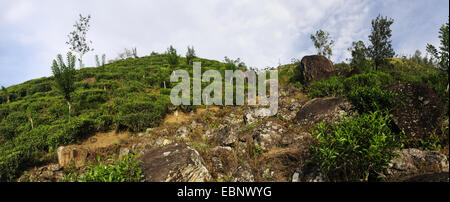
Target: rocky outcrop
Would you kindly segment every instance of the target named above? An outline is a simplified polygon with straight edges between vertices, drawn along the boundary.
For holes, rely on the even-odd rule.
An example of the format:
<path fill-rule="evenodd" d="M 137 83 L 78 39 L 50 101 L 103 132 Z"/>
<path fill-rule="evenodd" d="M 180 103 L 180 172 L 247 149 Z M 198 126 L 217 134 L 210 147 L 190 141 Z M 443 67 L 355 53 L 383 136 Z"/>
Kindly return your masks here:
<path fill-rule="evenodd" d="M 233 149 L 229 147 L 218 146 L 211 149 L 211 153 L 212 157 L 211 158 L 212 166 L 214 170 L 214 173 L 219 173 L 219 175 L 214 177 L 223 178 L 225 177 L 223 176 L 228 176 L 232 175 L 232 173 L 236 168 L 238 161 L 237 156 Z"/>
<path fill-rule="evenodd" d="M 269 121 L 265 123 L 260 125 L 256 131 L 254 132 L 253 137 L 255 144 L 265 151 L 267 151 L 272 148 L 276 147 L 280 142 L 281 141 L 283 132 L 285 132 L 282 125 L 275 123 L 271 121 Z"/>
<path fill-rule="evenodd" d="M 252 170 L 249 164 L 247 163 L 243 163 L 234 171 L 233 176 L 233 182 L 254 182 L 255 180 Z"/>
<path fill-rule="evenodd" d="M 250 107 L 244 111 L 244 123 L 248 125 L 251 124 L 252 124 L 260 120 L 270 116 L 271 112 L 269 108 L 259 107 L 260 108 Z"/>
<path fill-rule="evenodd" d="M 307 56 L 303 57 L 301 61 L 299 66 L 297 67 L 300 73 L 300 77 L 299 79 L 302 84 L 306 85 L 313 81 L 316 81 L 326 79 L 334 75 L 335 71 L 335 68 L 330 60 L 323 56 L 315 55 L 310 55 L 312 56 Z"/>
<path fill-rule="evenodd" d="M 88 150 L 80 147 L 74 146 L 62 146 L 57 149 L 58 162 L 61 167 L 65 167 L 71 165 L 73 165 L 78 168 L 84 166 L 88 155 Z"/>
<path fill-rule="evenodd" d="M 427 174 L 430 178 L 428 179 L 433 179 L 429 174 L 433 174 L 445 172 L 449 173 L 449 165 L 448 158 L 446 155 L 439 153 L 419 150 L 419 149 L 412 148 L 410 149 L 404 149 L 396 153 L 400 156 L 391 161 L 385 173 L 384 179 L 387 181 L 397 181 L 410 180 L 415 178 L 413 177 L 417 177 L 423 180 Z M 417 176 L 422 176 L 421 178 Z"/>
<path fill-rule="evenodd" d="M 342 116 L 346 115 L 350 112 L 353 107 L 350 102 L 347 101 L 342 98 L 331 97 L 329 98 L 316 98 L 307 102 L 298 112 L 295 119 L 296 122 L 303 126 L 309 126 L 313 125 L 318 124 L 323 121 L 330 122 L 328 123 L 333 123 L 339 120 Z"/>
<path fill-rule="evenodd" d="M 235 144 L 238 140 L 239 125 L 235 124 L 233 125 L 228 125 L 218 129 L 217 132 L 216 132 L 211 135 L 213 140 L 218 144 L 222 146 L 234 146 Z"/>
<path fill-rule="evenodd" d="M 141 166 L 145 177 L 145 181 L 154 182 L 202 182 L 211 180 L 211 176 L 205 165 L 204 161 L 197 151 L 184 143 L 174 143 L 162 147 L 146 151 L 139 158 L 142 162 Z"/>
<path fill-rule="evenodd" d="M 398 129 L 403 130 L 409 138 L 418 138 L 427 139 L 429 134 L 430 134 L 439 126 L 442 116 L 446 111 L 444 105 L 434 92 L 430 88 L 423 84 L 413 83 L 403 83 L 399 84 L 395 84 L 387 89 L 398 94 L 398 101 L 403 103 L 393 111 L 393 120 Z"/>

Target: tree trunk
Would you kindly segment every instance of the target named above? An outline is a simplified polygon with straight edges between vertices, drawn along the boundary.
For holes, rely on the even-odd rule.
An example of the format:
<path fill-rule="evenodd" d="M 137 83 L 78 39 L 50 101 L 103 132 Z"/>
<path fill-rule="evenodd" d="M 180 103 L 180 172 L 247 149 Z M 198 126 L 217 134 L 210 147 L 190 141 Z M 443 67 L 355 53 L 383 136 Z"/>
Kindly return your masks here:
<path fill-rule="evenodd" d="M 30 115 L 29 119 L 31 124 L 32 129 L 34 129 L 34 126 L 32 117 Z"/>
<path fill-rule="evenodd" d="M 7 95 L 7 103 L 10 103 L 10 97 L 11 96 Z"/>
<path fill-rule="evenodd" d="M 164 89 L 166 89 L 166 83 L 167 82 L 163 81 L 164 85 Z"/>
<path fill-rule="evenodd" d="M 69 113 L 69 121 L 70 123 L 71 111 L 71 105 L 69 101 L 67 101 Z"/>
<path fill-rule="evenodd" d="M 83 54 L 80 54 L 79 63 L 80 70 L 82 67 L 83 69 L 83 64 L 82 60 Z"/>

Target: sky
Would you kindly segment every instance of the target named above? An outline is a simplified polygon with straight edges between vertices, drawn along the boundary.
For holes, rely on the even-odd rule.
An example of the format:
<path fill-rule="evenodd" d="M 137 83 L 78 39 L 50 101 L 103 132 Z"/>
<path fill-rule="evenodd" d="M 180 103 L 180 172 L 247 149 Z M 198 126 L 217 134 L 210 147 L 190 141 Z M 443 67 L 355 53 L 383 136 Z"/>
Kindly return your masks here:
<path fill-rule="evenodd" d="M 369 45 L 368 37 L 371 27 L 371 20 L 379 14 L 393 18 L 392 33 L 392 41 L 395 52 L 400 55 L 410 55 L 420 49 L 425 55 L 425 47 L 427 43 L 439 46 L 438 32 L 441 25 L 447 22 L 449 14 L 449 0 L 285 0 L 124 0 L 0 0 L 0 84 L 6 87 L 24 82 L 28 80 L 47 76 L 51 76 L 51 63 L 58 53 L 65 55 L 70 47 L 65 44 L 76 20 L 82 15 L 91 15 L 91 27 L 86 37 L 93 42 L 91 46 L 94 50 L 82 57 L 86 67 L 95 66 L 95 55 L 106 54 L 107 60 L 113 59 L 126 48 L 130 49 L 136 47 L 139 56 L 149 55 L 152 51 L 162 53 L 172 44 L 183 57 L 188 45 L 193 46 L 198 57 L 223 61 L 225 55 L 233 59 L 240 58 L 250 67 L 258 68 L 271 67 L 289 63 L 293 58 L 300 59 L 304 56 L 317 53 L 309 36 L 320 28 L 329 32 L 334 42 L 332 61 L 336 63 L 344 61 L 351 56 L 348 49 L 353 41 L 361 40 Z"/>

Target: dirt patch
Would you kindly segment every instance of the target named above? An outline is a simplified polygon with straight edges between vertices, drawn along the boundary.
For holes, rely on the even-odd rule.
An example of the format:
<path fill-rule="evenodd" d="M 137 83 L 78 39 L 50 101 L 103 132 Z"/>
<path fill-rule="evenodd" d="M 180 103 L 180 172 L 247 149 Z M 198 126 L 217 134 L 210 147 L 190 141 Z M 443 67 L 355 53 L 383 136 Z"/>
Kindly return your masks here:
<path fill-rule="evenodd" d="M 81 81 L 84 82 L 85 82 L 89 84 L 94 84 L 96 81 L 95 77 L 89 77 L 91 78 L 87 78 L 83 80 Z"/>
<path fill-rule="evenodd" d="M 84 141 L 80 146 L 80 147 L 93 151 L 100 148 L 104 148 L 117 144 L 121 144 L 128 140 L 130 136 L 128 132 L 124 132 L 116 134 L 115 134 L 114 130 L 110 132 L 104 133 L 98 133 Z"/>
<path fill-rule="evenodd" d="M 184 123 L 194 119 L 199 116 L 200 116 L 205 112 L 216 112 L 220 110 L 220 108 L 215 106 L 210 106 L 212 107 L 202 108 L 197 108 L 195 112 L 196 113 L 185 113 L 181 111 L 178 111 L 178 110 L 166 116 L 163 122 L 165 124 L 171 124 Z"/>

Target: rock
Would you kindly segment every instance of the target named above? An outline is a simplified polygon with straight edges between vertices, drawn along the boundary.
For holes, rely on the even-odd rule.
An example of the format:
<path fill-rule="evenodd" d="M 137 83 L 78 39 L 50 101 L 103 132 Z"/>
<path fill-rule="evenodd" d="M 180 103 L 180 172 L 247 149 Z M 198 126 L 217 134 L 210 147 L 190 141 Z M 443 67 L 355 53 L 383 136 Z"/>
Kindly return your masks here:
<path fill-rule="evenodd" d="M 346 115 L 350 112 L 353 107 L 350 102 L 347 101 L 342 98 L 330 97 L 326 98 L 316 98 L 307 102 L 298 112 L 295 118 L 295 121 L 303 126 L 309 126 L 313 125 L 318 124 L 323 121 L 329 122 L 330 123 L 334 123 L 340 120 L 342 116 Z"/>
<path fill-rule="evenodd" d="M 157 138 L 155 142 L 155 146 L 164 146 L 172 143 L 172 141 L 164 138 L 159 137 L 161 138 Z"/>
<path fill-rule="evenodd" d="M 124 147 L 125 148 L 120 148 L 119 154 L 119 158 L 121 158 L 129 154 L 130 152 L 130 150 L 128 148 Z"/>
<path fill-rule="evenodd" d="M 301 61 L 299 66 L 297 67 L 300 73 L 300 77 L 299 79 L 302 84 L 306 85 L 313 81 L 316 81 L 326 79 L 334 75 L 335 69 L 335 68 L 330 60 L 323 56 L 315 55 L 310 55 L 312 56 L 307 56 L 303 57 Z"/>
<path fill-rule="evenodd" d="M 238 141 L 238 137 L 239 125 L 228 125 L 219 129 L 213 136 L 213 138 L 219 145 L 224 146 L 234 146 L 237 141 Z"/>
<path fill-rule="evenodd" d="M 402 182 L 449 182 L 449 173 L 447 172 L 443 172 L 441 173 L 425 174 L 416 176 L 402 180 Z"/>
<path fill-rule="evenodd" d="M 211 150 L 213 167 L 215 171 L 225 175 L 230 176 L 235 169 L 237 165 L 237 156 L 231 147 L 228 147 L 218 146 L 211 149 Z"/>
<path fill-rule="evenodd" d="M 387 181 L 401 181 L 402 179 L 409 178 L 419 175 L 445 172 L 449 172 L 449 164 L 448 157 L 445 155 L 440 153 L 427 151 L 423 151 L 415 148 L 411 148 L 395 152 L 400 156 L 390 161 L 388 167 L 385 172 L 384 177 Z"/>
<path fill-rule="evenodd" d="M 188 127 L 184 126 L 181 126 L 181 127 L 177 129 L 176 134 L 176 136 L 177 138 L 186 139 L 188 138 L 189 131 Z"/>
<path fill-rule="evenodd" d="M 271 115 L 271 112 L 269 108 L 265 108 L 261 107 L 260 108 L 248 107 L 244 112 L 244 119 L 243 117 L 244 123 L 248 125 L 256 122 Z"/>
<path fill-rule="evenodd" d="M 347 78 L 357 74 L 361 74 L 362 73 L 360 69 L 356 68 L 354 68 L 350 70 L 348 69 L 346 69 L 336 70 L 334 73 L 335 76 L 343 76 Z"/>
<path fill-rule="evenodd" d="M 392 112 L 393 117 L 393 121 L 399 130 L 403 130 L 409 138 L 420 138 L 426 140 L 431 133 L 440 125 L 441 118 L 446 111 L 445 106 L 435 93 L 427 85 L 416 83 L 401 83 L 389 87 L 388 90 L 399 94 L 398 100 L 405 103 Z"/>
<path fill-rule="evenodd" d="M 88 152 L 86 149 L 80 147 L 74 146 L 62 146 L 57 149 L 58 162 L 61 167 L 65 167 L 73 163 L 76 168 L 84 166 L 85 162 L 87 158 Z"/>
<path fill-rule="evenodd" d="M 57 171 L 61 170 L 61 166 L 58 164 L 53 164 L 49 165 L 47 169 L 54 172 Z"/>
<path fill-rule="evenodd" d="M 145 177 L 145 181 L 154 182 L 202 182 L 211 180 L 211 176 L 208 170 L 206 169 L 204 161 L 197 151 L 184 143 L 174 143 L 163 147 L 162 147 L 146 151 L 139 158 L 142 162 L 141 166 Z"/>
<path fill-rule="evenodd" d="M 254 182 L 255 180 L 252 170 L 249 164 L 247 163 L 245 163 L 241 165 L 234 171 L 233 176 L 233 182 Z"/>
<path fill-rule="evenodd" d="M 253 139 L 255 140 L 255 144 L 265 151 L 267 151 L 272 148 L 276 147 L 279 143 L 281 139 L 281 135 L 284 131 L 283 126 L 282 126 L 277 123 L 273 123 L 272 121 L 269 121 L 264 124 L 261 124 L 258 129 L 257 129 L 253 135 Z"/>
<path fill-rule="evenodd" d="M 320 169 L 313 167 L 307 166 L 302 168 L 297 168 L 292 177 L 292 182 L 327 182 L 325 175 L 320 172 Z"/>

